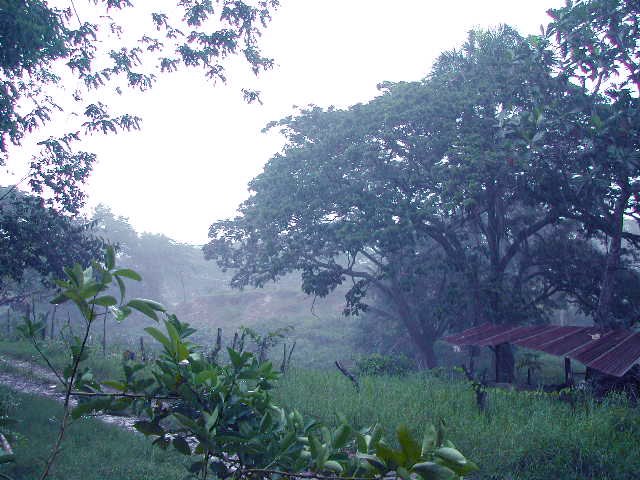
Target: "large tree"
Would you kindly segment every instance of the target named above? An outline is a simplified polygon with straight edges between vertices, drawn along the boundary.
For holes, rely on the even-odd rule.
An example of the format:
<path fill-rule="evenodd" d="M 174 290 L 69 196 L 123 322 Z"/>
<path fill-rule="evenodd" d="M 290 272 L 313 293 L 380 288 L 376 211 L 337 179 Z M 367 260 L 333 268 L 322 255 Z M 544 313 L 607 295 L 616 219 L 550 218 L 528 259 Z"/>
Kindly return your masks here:
<path fill-rule="evenodd" d="M 211 81 L 225 81 L 228 57 L 241 54 L 255 73 L 272 66 L 272 60 L 261 55 L 257 40 L 279 0 L 216 0 L 198 1 L 190 0 L 154 2 L 152 7 L 135 6 L 128 0 L 87 0 L 86 5 L 77 1 L 65 9 L 54 8 L 45 0 L 0 0 L 0 166 L 11 153 L 11 145 L 20 146 L 29 135 L 34 136 L 40 128 L 53 122 L 65 125 L 65 131 L 59 131 L 52 136 L 37 139 L 44 150 L 33 158 L 29 179 L 31 188 L 37 193 L 50 192 L 45 198 L 72 212 L 76 212 L 85 199 L 80 186 L 87 177 L 95 160 L 95 154 L 78 150 L 76 144 L 86 135 L 97 133 L 107 134 L 139 128 L 141 119 L 132 112 L 110 112 L 108 97 L 120 94 L 126 87 L 144 92 L 154 85 L 159 74 L 185 68 L 200 69 Z M 242 91 L 248 100 L 255 100 L 258 92 L 246 89 Z M 65 122 L 55 122 L 61 111 L 65 113 Z M 78 87 L 69 89 L 76 82 Z"/>
<path fill-rule="evenodd" d="M 606 259 L 599 288 L 595 319 L 603 328 L 613 327 L 631 320 L 617 317 L 615 311 L 617 280 L 624 276 L 624 240 L 638 246 L 640 237 L 625 227 L 625 219 L 630 218 L 640 221 L 640 103 L 638 97 L 640 90 L 640 3 L 629 0 L 579 0 L 549 12 L 553 20 L 550 24 L 547 33 L 561 61 L 558 67 L 559 76 L 569 79 L 582 92 L 582 101 L 569 107 L 561 104 L 541 125 L 539 139 L 543 150 L 548 154 L 549 136 L 564 136 L 563 142 L 552 142 L 562 146 L 562 152 L 554 156 L 557 175 L 562 184 L 557 202 L 566 205 L 567 215 L 580 221 L 588 233 L 597 233 L 605 236 Z"/>
<path fill-rule="evenodd" d="M 560 95 L 547 57 L 528 62 L 536 53 L 528 42 L 507 26 L 492 32 L 472 32 L 463 49 L 442 54 L 429 77 L 420 82 L 382 85 L 383 94 L 366 105 L 356 105 L 345 111 L 314 108 L 278 122 L 289 140 L 282 154 L 276 155 L 250 184 L 252 195 L 240 208 L 240 216 L 213 224 L 204 255 L 235 271 L 234 286 L 261 285 L 294 270 L 302 271 L 302 287 L 307 293 L 324 295 L 348 279 L 354 280 L 347 296 L 347 312 L 361 309 L 368 288 L 382 292 L 411 335 L 429 367 L 434 365 L 433 342 L 450 327 L 454 318 L 470 323 L 480 320 L 511 322 L 542 313 L 539 306 L 555 292 L 544 287 L 536 276 L 529 278 L 520 270 L 526 263 L 518 261 L 537 238 L 547 236 L 561 219 L 554 205 L 538 201 L 532 192 L 545 188 L 546 180 L 525 142 L 515 141 L 506 121 L 525 111 L 533 112 L 540 96 Z M 444 324 L 421 303 L 421 289 L 433 284 L 437 274 L 431 268 L 435 251 L 446 259 L 451 281 L 464 282 L 468 310 L 465 315 L 451 315 Z"/>

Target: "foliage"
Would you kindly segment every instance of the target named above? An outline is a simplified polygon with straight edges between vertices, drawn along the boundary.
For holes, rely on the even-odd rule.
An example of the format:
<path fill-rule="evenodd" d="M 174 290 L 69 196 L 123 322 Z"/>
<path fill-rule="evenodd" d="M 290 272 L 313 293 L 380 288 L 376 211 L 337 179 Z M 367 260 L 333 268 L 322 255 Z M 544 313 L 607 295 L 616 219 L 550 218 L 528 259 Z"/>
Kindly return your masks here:
<path fill-rule="evenodd" d="M 361 374 L 368 375 L 383 375 L 402 376 L 407 374 L 415 369 L 415 362 L 409 358 L 401 354 L 393 355 L 370 354 L 361 356 L 356 362 L 357 368 Z"/>
<path fill-rule="evenodd" d="M 565 96 L 541 103 L 546 115 L 536 128 L 533 150 L 549 161 L 556 173 L 557 189 L 548 198 L 566 210 L 566 215 L 581 222 L 587 234 L 601 234 L 606 252 L 606 263 L 602 272 L 594 318 L 604 328 L 632 323 L 628 318 L 619 319 L 613 314 L 616 292 L 620 285 L 617 273 L 625 267 L 623 241 L 630 242 L 637 248 L 640 237 L 625 228 L 625 218 L 638 220 L 640 185 L 638 179 L 640 141 L 638 95 L 640 88 L 640 47 L 637 42 L 638 32 L 637 19 L 640 14 L 639 3 L 625 0 L 579 0 L 549 12 L 553 20 L 549 25 L 545 37 L 535 37 L 534 43 L 556 53 L 559 78 L 568 79 Z"/>
<path fill-rule="evenodd" d="M 56 305 L 71 301 L 85 320 L 84 330 L 80 336 L 74 337 L 69 347 L 70 360 L 62 372 L 58 372 L 45 357 L 47 364 L 59 380 L 65 391 L 63 416 L 60 422 L 60 431 L 42 474 L 41 479 L 47 478 L 58 454 L 71 416 L 71 396 L 73 388 L 84 389 L 97 385 L 96 381 L 88 369 L 80 364 L 87 359 L 87 343 L 92 327 L 96 321 L 110 314 L 121 321 L 135 310 L 157 320 L 157 311 L 164 310 L 162 306 L 153 301 L 142 299 L 133 299 L 125 303 L 125 295 L 126 289 L 124 279 L 140 280 L 139 274 L 129 269 L 117 269 L 115 263 L 115 249 L 109 245 L 105 250 L 103 262 L 93 261 L 91 266 L 84 270 L 78 262 L 72 267 L 63 268 L 67 280 L 56 280 L 56 284 L 61 291 L 51 302 Z M 40 322 L 24 317 L 24 323 L 19 328 L 24 336 L 31 339 L 37 347 L 36 334 L 45 326 Z M 113 284 L 117 285 L 120 293 L 120 300 L 104 292 Z"/>
<path fill-rule="evenodd" d="M 49 478 L 53 480 L 69 480 L 73 479 L 102 480 L 109 478 L 142 480 L 163 479 L 180 479 L 183 473 L 182 456 L 173 451 L 165 452 L 154 447 L 142 436 L 103 421 L 98 418 L 84 418 L 73 421 L 69 427 L 64 446 L 58 457 L 55 466 Z M 15 456 L 15 461 L 0 467 L 0 471 L 10 476 L 15 480 L 38 480 L 51 446 L 57 439 L 59 425 L 53 420 L 59 420 L 63 413 L 63 406 L 56 400 L 23 393 L 14 393 L 0 386 L 0 395 L 10 395 L 18 401 L 21 406 L 12 413 L 17 422 L 13 428 L 18 438 L 13 444 Z"/>
<path fill-rule="evenodd" d="M 449 372 L 441 378 L 424 371 L 402 377 L 384 376 L 360 377 L 361 393 L 355 396 L 350 382 L 335 370 L 324 371 L 294 369 L 281 379 L 273 393 L 275 399 L 285 407 L 298 409 L 303 415 L 311 415 L 333 426 L 337 426 L 336 411 L 342 412 L 347 419 L 357 425 L 368 425 L 376 422 L 383 426 L 405 424 L 417 433 L 423 426 L 443 418 L 447 418 L 447 435 L 454 439 L 458 447 L 483 468 L 471 477 L 478 480 L 492 480 L 510 478 L 525 480 L 561 479 L 566 480 L 602 479 L 615 480 L 635 480 L 640 466 L 640 447 L 636 408 L 620 396 L 610 396 L 599 403 L 588 397 L 573 410 L 568 403 L 559 401 L 559 395 L 551 395 L 538 391 L 525 392 L 488 388 L 487 412 L 481 413 L 475 406 L 475 396 L 467 380 Z M 562 372 L 558 371 L 557 381 L 562 378 Z"/>
<path fill-rule="evenodd" d="M 380 478 L 392 471 L 406 480 L 412 471 L 426 480 L 438 478 L 458 478 L 477 469 L 449 442 L 444 442 L 442 429 L 427 429 L 421 448 L 405 427 L 398 428 L 399 450 L 384 443 L 378 427 L 359 432 L 345 422 L 332 431 L 315 421 L 306 421 L 298 412 L 285 410 L 272 403 L 269 391 L 278 376 L 270 362 L 261 362 L 251 353 L 228 349 L 230 364 L 221 365 L 208 360 L 188 338 L 195 330 L 165 311 L 163 306 L 150 300 L 134 299 L 125 302 L 124 278 L 139 280 L 139 275 L 132 270 L 116 268 L 114 247 L 107 247 L 104 263 L 95 262 L 84 271 L 78 264 L 64 270 L 68 280 L 56 282 L 62 291 L 52 302 L 58 304 L 71 300 L 86 320 L 85 334 L 70 345 L 71 361 L 61 375 L 52 367 L 65 389 L 64 411 L 58 436 L 41 477 L 47 478 L 58 454 L 69 420 L 94 411 L 132 411 L 145 414 L 146 419 L 135 422 L 135 427 L 145 435 L 154 437 L 154 444 L 166 449 L 170 444 L 179 452 L 196 458 L 189 468 L 192 477 L 207 478 L 210 472 L 219 477 L 250 478 L 256 475 L 271 476 L 306 476 L 308 471 L 325 478 L 353 477 Z M 154 363 L 150 376 L 143 374 L 144 364 L 124 363 L 124 380 L 99 383 L 82 363 L 87 357 L 86 344 L 93 322 L 109 312 L 122 321 L 134 309 L 157 321 L 163 316 L 165 333 L 154 327 L 145 330 L 163 346 L 163 353 Z M 40 325 L 26 318 L 21 331 L 33 340 Z M 120 300 L 104 293 L 113 282 L 120 288 Z M 84 400 L 72 409 L 70 400 L 73 395 Z M 105 308 L 104 313 L 96 313 L 99 307 Z"/>
<path fill-rule="evenodd" d="M 4 195 L 0 208 L 0 230 L 4 233 L 0 239 L 0 303 L 6 303 L 20 295 L 15 290 L 28 272 L 35 272 L 45 285 L 50 285 L 52 277 L 61 275 L 64 266 L 76 262 L 86 262 L 98 255 L 103 244 L 89 235 L 91 225 L 70 218 L 45 205 L 44 201 L 40 198 L 4 188 L 0 189 Z"/>
<path fill-rule="evenodd" d="M 442 53 L 428 77 L 419 82 L 381 85 L 382 94 L 370 102 L 344 110 L 309 108 L 273 124 L 281 128 L 288 141 L 284 151 L 271 159 L 262 173 L 250 182 L 251 197 L 240 206 L 240 216 L 212 224 L 209 243 L 204 247 L 205 256 L 234 271 L 232 286 L 261 286 L 297 269 L 302 275 L 302 288 L 306 293 L 323 296 L 352 279 L 346 298 L 347 314 L 382 305 L 382 317 L 394 317 L 403 325 L 431 368 L 436 362 L 432 344 L 446 331 L 481 321 L 504 322 L 544 320 L 558 286 L 546 282 L 538 265 L 531 267 L 523 260 L 540 239 L 551 237 L 557 224 L 563 221 L 555 206 L 533 195 L 548 188 L 551 176 L 544 163 L 531 161 L 530 140 L 507 128 L 510 120 L 521 113 L 534 111 L 539 98 L 552 98 L 560 92 L 549 61 L 511 28 L 503 27 L 490 32 L 472 31 L 462 49 Z M 382 300 L 378 306 L 370 299 L 373 291 Z M 282 192 L 287 192 L 288 202 L 281 202 Z"/>
<path fill-rule="evenodd" d="M 225 81 L 228 56 L 241 55 L 254 73 L 272 67 L 272 60 L 261 55 L 257 40 L 278 5 L 278 0 L 236 1 L 176 2 L 175 6 L 165 4 L 148 10 L 127 0 L 88 0 L 86 8 L 77 2 L 65 9 L 53 8 L 45 0 L 1 0 L 0 9 L 0 163 L 4 163 L 10 153 L 10 145 L 21 145 L 25 138 L 44 125 L 52 124 L 61 111 L 75 115 L 79 122 L 64 126 L 70 130 L 41 140 L 42 152 L 32 159 L 29 184 L 35 193 L 53 192 L 51 200 L 68 211 L 77 212 L 85 200 L 80 187 L 89 174 L 96 159 L 95 154 L 76 150 L 75 146 L 84 136 L 96 133 L 107 134 L 139 129 L 141 118 L 130 112 L 112 113 L 104 96 L 121 94 L 128 88 L 143 92 L 153 87 L 159 74 L 185 68 L 200 69 L 211 81 Z M 258 92 L 243 89 L 243 95 L 250 101 L 258 99 Z M 79 86 L 70 92 L 58 86 L 65 83 Z M 140 16 L 146 17 L 148 23 L 140 22 Z"/>
<path fill-rule="evenodd" d="M 267 358 L 268 351 L 272 348 L 277 345 L 290 334 L 294 327 L 290 325 L 289 326 L 283 327 L 261 334 L 254 329 L 242 326 L 240 330 L 243 336 L 246 335 L 255 344 L 256 350 L 256 356 L 259 362 L 264 362 Z"/>
<path fill-rule="evenodd" d="M 590 82 L 589 87 L 597 91 L 602 87 L 609 91 L 608 94 L 617 95 L 628 89 L 637 91 L 640 87 L 640 58 L 637 54 L 640 48 L 637 41 L 638 31 L 637 19 L 640 9 L 637 3 L 629 0 L 577 0 L 571 2 L 567 2 L 566 6 L 548 11 L 553 20 L 548 29 L 548 35 L 555 37 L 561 54 L 567 63 L 565 73 L 576 78 L 586 87 L 586 82 Z"/>

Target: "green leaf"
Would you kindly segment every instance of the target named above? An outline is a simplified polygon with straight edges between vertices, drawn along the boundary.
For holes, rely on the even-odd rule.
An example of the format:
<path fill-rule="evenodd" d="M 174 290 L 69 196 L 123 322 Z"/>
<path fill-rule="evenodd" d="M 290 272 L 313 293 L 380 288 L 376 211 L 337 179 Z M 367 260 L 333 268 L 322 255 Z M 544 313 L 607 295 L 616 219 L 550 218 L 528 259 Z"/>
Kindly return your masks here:
<path fill-rule="evenodd" d="M 207 430 L 207 431 L 211 432 L 215 426 L 216 423 L 219 415 L 219 410 L 217 406 L 212 413 L 208 414 L 207 412 L 203 412 L 203 414 L 205 418 L 205 426 Z"/>
<path fill-rule="evenodd" d="M 379 472 L 383 474 L 387 472 L 389 469 L 384 461 L 375 455 L 357 453 L 357 457 L 362 459 L 369 463 L 373 467 Z"/>
<path fill-rule="evenodd" d="M 453 448 L 443 447 L 435 451 L 434 455 L 448 462 L 461 464 L 461 465 L 466 463 L 466 458 L 457 450 Z"/>
<path fill-rule="evenodd" d="M 150 435 L 154 435 L 161 436 L 165 433 L 163 428 L 159 424 L 151 422 L 145 421 L 138 421 L 134 423 L 134 428 L 135 428 L 146 436 Z"/>
<path fill-rule="evenodd" d="M 434 455 L 437 461 L 452 470 L 457 474 L 463 476 L 479 469 L 476 464 L 467 460 L 461 452 L 454 448 L 448 447 L 442 447 L 435 451 Z"/>
<path fill-rule="evenodd" d="M 157 328 L 153 327 L 146 327 L 144 330 L 159 342 L 166 348 L 168 352 L 172 352 L 172 344 L 170 340 L 161 332 Z"/>
<path fill-rule="evenodd" d="M 192 430 L 194 432 L 201 432 L 202 430 L 200 426 L 196 422 L 190 418 L 180 413 L 174 412 L 173 416 L 185 427 Z"/>
<path fill-rule="evenodd" d="M 457 479 L 455 472 L 446 467 L 433 462 L 425 462 L 416 464 L 412 468 L 412 470 L 420 475 L 425 480 L 452 480 Z"/>
<path fill-rule="evenodd" d="M 120 302 L 123 302 L 124 300 L 125 295 L 126 291 L 126 287 L 124 282 L 119 276 L 115 276 L 116 281 L 118 285 L 120 294 Z"/>
<path fill-rule="evenodd" d="M 105 288 L 104 286 L 95 282 L 90 278 L 87 283 L 78 291 L 78 294 L 81 298 L 86 299 L 92 298 Z"/>
<path fill-rule="evenodd" d="M 184 438 L 180 437 L 175 437 L 172 442 L 174 447 L 176 450 L 184 455 L 191 455 L 191 449 L 188 443 Z"/>
<path fill-rule="evenodd" d="M 99 297 L 88 303 L 93 304 L 100 306 L 108 307 L 116 305 L 118 303 L 115 297 L 108 295 L 100 297 Z"/>
<path fill-rule="evenodd" d="M 333 460 L 329 460 L 329 461 L 324 462 L 323 468 L 339 474 L 343 472 L 343 467 L 338 462 Z"/>
<path fill-rule="evenodd" d="M 260 423 L 259 429 L 260 433 L 265 433 L 268 431 L 272 424 L 272 418 L 271 414 L 268 410 L 263 416 L 263 417 Z"/>
<path fill-rule="evenodd" d="M 351 435 L 352 431 L 350 425 L 343 424 L 338 427 L 334 433 L 333 438 L 333 448 L 338 449 L 343 448 L 347 443 Z"/>
<path fill-rule="evenodd" d="M 406 459 L 405 458 L 401 451 L 396 451 L 381 442 L 376 446 L 376 455 L 383 460 L 384 460 L 387 465 L 393 469 L 404 464 Z"/>
<path fill-rule="evenodd" d="M 132 311 L 128 307 L 122 306 L 124 307 L 110 306 L 109 310 L 116 320 L 116 321 L 120 322 L 127 318 L 131 313 Z"/>
<path fill-rule="evenodd" d="M 217 380 L 217 375 L 215 371 L 211 370 L 203 370 L 196 375 L 194 380 L 197 385 L 200 385 L 209 381 L 211 385 L 215 385 Z"/>
<path fill-rule="evenodd" d="M 107 380 L 107 381 L 102 382 L 102 384 L 113 389 L 123 392 L 127 390 L 127 386 L 124 383 L 116 381 L 111 381 Z"/>
<path fill-rule="evenodd" d="M 426 428 L 423 437 L 421 448 L 421 456 L 424 457 L 427 453 L 432 451 L 436 447 L 437 434 L 436 430 L 433 424 L 429 424 Z"/>
<path fill-rule="evenodd" d="M 105 265 L 108 270 L 112 270 L 115 266 L 115 249 L 112 245 L 108 245 L 105 249 Z"/>
<path fill-rule="evenodd" d="M 230 348 L 227 348 L 228 353 L 230 360 L 232 364 L 236 369 L 240 369 L 244 364 L 244 361 L 242 357 L 239 353 L 234 350 Z"/>
<path fill-rule="evenodd" d="M 405 425 L 401 425 L 397 430 L 397 437 L 403 454 L 408 464 L 412 465 L 419 460 L 421 450 L 419 445 L 413 438 L 410 431 Z"/>
<path fill-rule="evenodd" d="M 359 433 L 356 434 L 356 439 L 357 451 L 363 453 L 368 453 L 368 444 L 367 437 L 371 438 L 369 437 L 371 436 L 366 436 Z"/>
<path fill-rule="evenodd" d="M 114 271 L 113 274 L 117 277 L 123 277 L 131 279 L 131 280 L 140 281 L 142 280 L 142 277 L 136 272 L 130 269 L 119 269 Z"/>
<path fill-rule="evenodd" d="M 61 293 L 53 298 L 50 302 L 51 304 L 55 305 L 59 305 L 64 303 L 69 300 L 69 297 L 63 293 Z"/>
<path fill-rule="evenodd" d="M 309 442 L 309 447 L 311 454 L 313 460 L 315 461 L 318 468 L 322 468 L 322 458 L 324 454 L 324 450 L 318 438 L 315 435 L 311 434 L 308 436 Z"/>
<path fill-rule="evenodd" d="M 150 306 L 146 301 L 139 299 L 132 299 L 125 305 L 128 307 L 134 309 L 158 322 L 159 322 L 159 318 L 157 314 L 155 309 Z"/>

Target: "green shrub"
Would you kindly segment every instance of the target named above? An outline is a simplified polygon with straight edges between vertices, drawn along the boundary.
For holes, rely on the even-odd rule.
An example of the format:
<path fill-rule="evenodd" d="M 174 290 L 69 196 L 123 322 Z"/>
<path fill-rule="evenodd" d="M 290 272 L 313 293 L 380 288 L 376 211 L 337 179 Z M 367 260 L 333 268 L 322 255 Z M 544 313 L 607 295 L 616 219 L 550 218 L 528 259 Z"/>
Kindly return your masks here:
<path fill-rule="evenodd" d="M 375 353 L 361 357 L 355 362 L 359 373 L 363 375 L 381 375 L 402 376 L 416 370 L 416 366 L 413 360 L 403 355 L 398 355 L 390 356 Z"/>

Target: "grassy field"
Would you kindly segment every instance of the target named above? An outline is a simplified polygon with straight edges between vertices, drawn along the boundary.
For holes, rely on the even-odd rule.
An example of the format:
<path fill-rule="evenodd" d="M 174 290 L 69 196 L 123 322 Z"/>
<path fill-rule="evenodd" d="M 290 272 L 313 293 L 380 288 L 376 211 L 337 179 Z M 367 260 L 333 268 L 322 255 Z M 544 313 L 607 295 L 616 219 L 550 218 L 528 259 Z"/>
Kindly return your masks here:
<path fill-rule="evenodd" d="M 640 470 L 640 414 L 637 409 L 629 408 L 625 399 L 612 397 L 599 404 L 589 400 L 579 404 L 574 411 L 569 405 L 554 398 L 523 392 L 490 391 L 488 412 L 482 414 L 476 409 L 472 390 L 468 383 L 457 379 L 418 375 L 403 378 L 381 377 L 361 378 L 361 391 L 359 395 L 347 379 L 334 372 L 300 370 L 288 372 L 275 392 L 280 403 L 329 422 L 334 421 L 338 411 L 360 426 L 367 426 L 377 422 L 388 429 L 404 424 L 420 434 L 425 424 L 441 418 L 445 419 L 449 438 L 469 457 L 482 467 L 477 479 L 575 480 L 594 479 L 627 480 L 638 479 Z"/>
<path fill-rule="evenodd" d="M 107 425 L 95 419 L 80 419 L 72 424 L 63 445 L 63 449 L 53 470 L 52 480 L 168 480 L 180 479 L 185 476 L 184 457 L 175 452 L 169 451 L 165 452 L 151 445 L 149 441 L 138 434 Z M 10 404 L 9 413 L 19 421 L 13 429 L 17 432 L 17 440 L 12 443 L 17 457 L 15 463 L 0 466 L 0 472 L 11 476 L 16 480 L 30 480 L 38 478 L 57 433 L 57 421 L 62 411 L 61 406 L 54 401 L 10 392 L 0 386 L 0 401 Z"/>
<path fill-rule="evenodd" d="M 613 396 L 599 403 L 587 398 L 574 407 L 556 398 L 534 392 L 510 392 L 502 390 L 489 390 L 488 412 L 480 413 L 476 408 L 472 388 L 459 375 L 443 369 L 436 374 L 413 374 L 406 377 L 361 377 L 361 393 L 356 393 L 352 384 L 335 370 L 293 369 L 282 378 L 274 394 L 279 403 L 330 423 L 335 422 L 337 412 L 341 413 L 361 427 L 379 423 L 387 429 L 390 439 L 396 426 L 405 424 L 419 434 L 426 424 L 442 418 L 447 422 L 448 436 L 465 454 L 482 466 L 476 479 L 525 480 L 549 479 L 574 480 L 594 479 L 625 480 L 637 479 L 640 471 L 640 411 L 631 407 L 624 398 Z M 159 458 L 165 465 L 170 460 L 162 452 L 153 450 L 141 439 L 130 433 L 116 432 L 133 438 L 146 453 L 129 455 L 129 449 L 119 450 L 106 439 L 99 439 L 100 435 L 82 432 L 108 427 L 93 423 L 76 425 L 79 431 L 67 448 L 72 452 L 88 438 L 95 437 L 94 452 L 83 451 L 82 457 L 68 457 L 69 468 L 81 469 L 83 464 L 90 470 L 93 456 L 107 448 L 106 458 L 112 458 L 111 449 L 115 447 L 126 466 L 128 458 Z M 47 441 L 38 432 L 42 429 L 53 429 L 47 408 L 53 408 L 49 402 L 25 398 L 21 402 L 28 407 L 22 415 L 23 419 L 41 418 L 23 432 L 26 443 L 37 442 L 42 445 L 35 449 L 43 459 Z M 116 350 L 104 357 L 98 352 L 92 356 L 91 365 L 101 379 L 118 377 L 120 369 L 120 353 Z M 27 360 L 41 362 L 24 343 L 0 342 L 0 352 Z M 561 380 L 562 363 L 553 357 L 542 357 L 544 368 L 537 376 L 548 381 Z M 55 364 L 62 365 L 64 358 L 58 345 L 50 344 L 45 347 Z M 151 478 L 142 476 L 109 478 Z M 175 465 L 176 471 L 182 472 L 181 466 Z M 153 478 L 183 478 L 158 476 Z M 81 478 L 70 475 L 62 478 Z"/>

